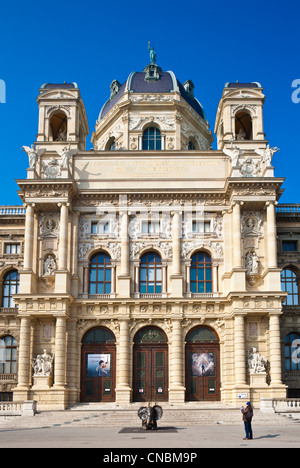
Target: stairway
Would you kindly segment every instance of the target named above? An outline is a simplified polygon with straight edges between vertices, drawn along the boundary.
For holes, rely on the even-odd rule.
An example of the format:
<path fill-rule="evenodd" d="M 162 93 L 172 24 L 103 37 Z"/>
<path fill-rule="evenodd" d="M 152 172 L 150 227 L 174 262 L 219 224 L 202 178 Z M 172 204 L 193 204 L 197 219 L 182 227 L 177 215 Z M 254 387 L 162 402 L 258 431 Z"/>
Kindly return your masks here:
<path fill-rule="evenodd" d="M 0 416 L 0 429 L 9 428 L 44 428 L 64 426 L 69 427 L 114 427 L 118 428 L 129 427 L 139 427 L 141 422 L 137 415 L 137 411 L 141 404 L 134 404 L 129 408 L 123 408 L 112 405 L 82 404 L 67 410 L 55 411 L 43 411 L 39 412 L 34 416 Z M 211 405 L 191 405 L 187 404 L 181 407 L 174 407 L 162 405 L 164 413 L 162 419 L 158 422 L 159 426 L 169 426 L 178 427 L 212 425 L 222 424 L 223 425 L 242 425 L 242 417 L 239 409 L 230 408 L 223 404 Z M 296 419 L 277 414 L 264 414 L 257 410 L 254 414 L 253 424 L 257 426 L 261 425 L 280 426 L 285 425 L 298 424 L 300 421 Z"/>

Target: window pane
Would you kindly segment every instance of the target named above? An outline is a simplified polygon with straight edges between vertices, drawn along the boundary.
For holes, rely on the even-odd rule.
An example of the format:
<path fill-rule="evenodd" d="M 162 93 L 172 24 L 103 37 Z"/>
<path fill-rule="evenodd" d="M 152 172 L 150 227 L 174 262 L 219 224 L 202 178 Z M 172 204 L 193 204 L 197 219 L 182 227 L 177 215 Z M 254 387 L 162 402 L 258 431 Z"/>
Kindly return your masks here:
<path fill-rule="evenodd" d="M 154 281 L 155 277 L 154 279 L 154 269 L 150 268 L 148 270 L 148 280 L 150 281 Z"/>
<path fill-rule="evenodd" d="M 95 280 L 96 282 L 96 269 L 91 269 L 90 272 L 90 281 L 94 282 Z"/>

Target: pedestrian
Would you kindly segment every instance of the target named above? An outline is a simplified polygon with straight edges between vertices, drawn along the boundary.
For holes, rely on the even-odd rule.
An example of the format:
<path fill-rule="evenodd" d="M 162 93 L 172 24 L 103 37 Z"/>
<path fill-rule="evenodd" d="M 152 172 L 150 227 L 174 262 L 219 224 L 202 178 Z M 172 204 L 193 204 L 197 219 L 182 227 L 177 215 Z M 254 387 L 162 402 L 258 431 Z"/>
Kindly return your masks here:
<path fill-rule="evenodd" d="M 242 440 L 252 440 L 253 438 L 252 424 L 253 412 L 253 408 L 251 404 L 251 402 L 247 402 L 246 407 L 247 408 L 241 407 L 241 411 L 243 415 L 243 420 L 245 429 L 246 437 Z"/>

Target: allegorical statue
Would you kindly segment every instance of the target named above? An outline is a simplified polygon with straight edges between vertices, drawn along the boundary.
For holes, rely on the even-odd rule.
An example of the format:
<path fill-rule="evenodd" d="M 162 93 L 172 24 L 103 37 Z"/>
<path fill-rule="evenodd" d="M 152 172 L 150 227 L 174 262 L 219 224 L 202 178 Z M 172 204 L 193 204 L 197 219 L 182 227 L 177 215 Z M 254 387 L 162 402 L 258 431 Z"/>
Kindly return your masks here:
<path fill-rule="evenodd" d="M 69 146 L 64 147 L 61 151 L 57 151 L 57 152 L 61 157 L 61 165 L 60 163 L 61 168 L 68 168 L 70 158 L 74 155 L 77 154 L 78 150 L 76 149 L 71 150 L 70 147 L 70 143 Z"/>
<path fill-rule="evenodd" d="M 34 372 L 35 377 L 36 375 L 49 376 L 51 373 L 52 369 L 53 357 L 44 350 L 42 355 L 38 355 L 35 359 L 33 359 L 32 365 Z"/>
<path fill-rule="evenodd" d="M 249 373 L 252 374 L 261 374 L 266 372 L 267 364 L 267 360 L 264 356 L 260 355 L 256 348 L 252 348 L 252 349 L 249 354 L 248 359 L 248 363 Z"/>
<path fill-rule="evenodd" d="M 263 157 L 263 161 L 266 165 L 267 166 L 271 166 L 271 164 L 274 153 L 279 152 L 280 150 L 278 147 L 270 148 L 270 145 L 267 145 L 266 149 L 260 150 L 255 150 L 256 153 Z"/>
<path fill-rule="evenodd" d="M 153 47 L 150 47 L 150 40 L 148 43 L 148 49 L 150 52 L 150 59 L 151 63 L 156 63 L 156 55 L 155 51 Z"/>
<path fill-rule="evenodd" d="M 34 144 L 32 144 L 31 147 L 25 146 L 22 147 L 22 150 L 26 152 L 28 156 L 29 160 L 29 167 L 35 169 L 39 156 L 40 156 L 46 151 L 43 149 L 36 150 L 38 149 L 36 149 Z"/>
<path fill-rule="evenodd" d="M 232 165 L 232 167 L 239 167 L 239 160 L 242 155 L 243 155 L 244 151 L 240 150 L 237 146 L 233 145 L 233 141 L 231 141 L 231 145 L 230 149 L 223 149 L 223 152 L 230 157 Z"/>
<path fill-rule="evenodd" d="M 147 407 L 145 406 L 141 407 L 138 411 L 138 415 L 139 417 L 142 421 L 142 428 L 145 430 L 157 430 L 157 420 L 158 420 L 162 417 L 163 413 L 161 406 L 155 405 L 152 408 L 149 403 Z"/>

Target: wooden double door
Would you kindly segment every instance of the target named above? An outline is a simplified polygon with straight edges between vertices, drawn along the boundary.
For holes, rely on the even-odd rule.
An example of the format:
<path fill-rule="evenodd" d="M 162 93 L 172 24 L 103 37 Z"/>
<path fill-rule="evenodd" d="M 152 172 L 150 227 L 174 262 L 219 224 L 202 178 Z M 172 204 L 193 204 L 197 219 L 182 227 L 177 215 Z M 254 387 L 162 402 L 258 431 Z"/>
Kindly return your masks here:
<path fill-rule="evenodd" d="M 188 343 L 186 346 L 186 401 L 220 401 L 220 349 L 218 344 L 196 344 Z"/>
<path fill-rule="evenodd" d="M 114 345 L 102 345 L 89 344 L 82 347 L 81 376 L 81 402 L 115 402 L 115 397 L 116 364 L 116 350 Z"/>
<path fill-rule="evenodd" d="M 139 344 L 134 346 L 133 373 L 133 399 L 137 402 L 157 402 L 168 401 L 168 344 Z"/>

